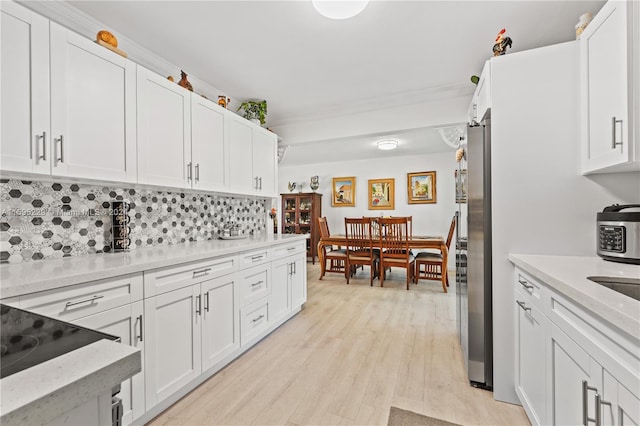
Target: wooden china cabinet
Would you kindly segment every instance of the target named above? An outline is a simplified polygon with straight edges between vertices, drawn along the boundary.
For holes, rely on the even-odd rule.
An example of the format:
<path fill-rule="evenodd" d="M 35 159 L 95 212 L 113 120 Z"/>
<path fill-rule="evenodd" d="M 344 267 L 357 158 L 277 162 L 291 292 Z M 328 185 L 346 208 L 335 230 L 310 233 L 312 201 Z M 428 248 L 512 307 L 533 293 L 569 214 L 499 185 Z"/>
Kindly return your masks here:
<path fill-rule="evenodd" d="M 281 194 L 282 202 L 282 234 L 310 234 L 310 238 L 306 240 L 307 246 L 307 257 L 311 257 L 312 263 L 315 264 L 315 259 L 317 255 L 317 246 L 319 239 L 318 218 L 321 217 L 321 200 L 322 194 L 316 193 L 289 193 L 285 194 Z"/>

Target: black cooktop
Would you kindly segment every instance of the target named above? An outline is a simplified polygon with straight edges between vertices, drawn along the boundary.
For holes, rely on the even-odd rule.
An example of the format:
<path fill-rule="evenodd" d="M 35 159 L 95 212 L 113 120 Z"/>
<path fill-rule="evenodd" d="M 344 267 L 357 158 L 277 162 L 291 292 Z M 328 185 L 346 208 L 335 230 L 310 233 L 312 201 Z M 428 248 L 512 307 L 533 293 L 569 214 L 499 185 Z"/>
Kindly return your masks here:
<path fill-rule="evenodd" d="M 58 320 L 5 305 L 0 304 L 0 314 L 1 318 L 0 331 L 0 379 L 5 377 L 102 339 L 119 340 L 119 338 L 105 333 L 99 332 Z"/>

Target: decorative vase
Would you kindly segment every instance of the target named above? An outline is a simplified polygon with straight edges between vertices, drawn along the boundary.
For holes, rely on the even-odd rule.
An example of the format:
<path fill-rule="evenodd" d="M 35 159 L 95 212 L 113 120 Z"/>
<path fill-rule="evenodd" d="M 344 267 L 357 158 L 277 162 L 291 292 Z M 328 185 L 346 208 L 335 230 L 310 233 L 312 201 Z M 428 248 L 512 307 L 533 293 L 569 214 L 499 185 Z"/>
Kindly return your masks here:
<path fill-rule="evenodd" d="M 310 180 L 310 187 L 314 192 L 318 189 L 319 185 L 319 177 L 317 176 L 312 176 Z"/>
<path fill-rule="evenodd" d="M 249 121 L 259 126 L 261 125 L 261 123 L 259 119 L 257 118 L 253 118 L 249 119 Z"/>

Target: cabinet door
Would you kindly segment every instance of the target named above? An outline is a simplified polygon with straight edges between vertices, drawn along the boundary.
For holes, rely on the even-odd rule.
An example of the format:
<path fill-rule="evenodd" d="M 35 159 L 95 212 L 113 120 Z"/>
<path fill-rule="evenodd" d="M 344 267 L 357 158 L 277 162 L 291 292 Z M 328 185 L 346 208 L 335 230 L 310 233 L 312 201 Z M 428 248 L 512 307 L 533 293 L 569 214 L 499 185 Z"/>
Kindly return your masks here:
<path fill-rule="evenodd" d="M 50 160 L 49 65 L 49 21 L 44 18 L 13 2 L 3 1 L 0 4 L 0 50 L 2 57 L 0 65 L 0 169 L 4 171 L 30 172 L 50 174 Z"/>
<path fill-rule="evenodd" d="M 602 367 L 583 349 L 579 346 L 554 324 L 551 325 L 551 363 L 550 367 L 551 381 L 551 411 L 552 419 L 551 424 L 562 425 L 572 425 L 583 424 L 583 411 L 585 407 L 589 418 L 595 418 L 595 396 L 597 391 L 590 389 L 583 389 L 583 381 L 591 388 L 602 389 Z"/>
<path fill-rule="evenodd" d="M 200 284 L 191 286 L 155 296 L 144 300 L 144 310 L 146 321 L 144 325 L 145 351 L 145 374 L 146 406 L 148 410 L 184 386 L 199 375 L 201 370 L 201 348 L 200 325 L 201 318 L 197 312 L 201 310 L 200 297 Z"/>
<path fill-rule="evenodd" d="M 206 190 L 221 191 L 226 189 L 226 178 L 227 168 L 225 140 L 225 118 L 227 111 L 223 108 L 197 94 L 191 93 L 191 121 L 192 155 L 194 174 L 191 187 Z"/>
<path fill-rule="evenodd" d="M 299 254 L 291 258 L 291 262 L 293 263 L 293 271 L 291 277 L 291 305 L 294 309 L 305 303 L 307 299 L 307 266 L 305 254 Z"/>
<path fill-rule="evenodd" d="M 191 180 L 193 169 L 191 158 L 191 151 L 190 92 L 170 81 L 138 65 L 137 70 L 137 108 L 138 130 L 138 183 L 177 187 L 191 187 Z"/>
<path fill-rule="evenodd" d="M 136 182 L 136 131 L 135 64 L 91 41 L 56 24 L 51 22 L 51 141 L 52 175 L 130 182 Z"/>
<path fill-rule="evenodd" d="M 640 425 L 640 399 L 638 395 L 640 394 L 640 387 L 636 378 L 634 385 L 635 395 L 621 383 L 609 372 L 609 371 L 603 370 L 603 384 L 601 400 L 601 425 L 607 426 L 612 425 Z"/>
<path fill-rule="evenodd" d="M 584 96 L 582 100 L 583 152 L 583 171 L 588 172 L 626 163 L 632 160 L 633 148 L 629 148 L 632 141 L 628 99 L 631 95 L 629 83 L 628 58 L 628 27 L 627 21 L 631 2 L 619 1 L 609 1 L 603 7 L 581 36 L 582 90 Z"/>
<path fill-rule="evenodd" d="M 273 321 L 276 321 L 285 316 L 291 311 L 291 279 L 293 268 L 290 256 L 285 258 L 272 262 L 272 277 L 271 312 Z"/>
<path fill-rule="evenodd" d="M 517 288 L 514 294 L 515 298 L 514 305 L 516 326 L 515 324 L 516 336 L 515 340 L 516 348 L 516 375 L 515 379 L 516 391 L 530 419 L 533 424 L 546 424 L 545 418 L 546 400 L 546 378 L 547 332 L 549 325 L 549 321 L 539 308 L 530 302 L 530 295 L 526 294 L 521 289 Z"/>
<path fill-rule="evenodd" d="M 251 124 L 243 118 L 234 114 L 229 114 L 229 191 L 242 194 L 254 194 L 257 186 L 257 180 L 252 168 L 253 159 L 252 142 L 252 131 Z"/>
<path fill-rule="evenodd" d="M 266 196 L 273 197 L 277 197 L 277 136 L 267 130 L 254 128 L 253 130 L 253 173 L 258 179 L 258 184 L 257 193 Z"/>
<path fill-rule="evenodd" d="M 141 372 L 122 383 L 119 396 L 123 403 L 123 424 L 129 424 L 135 419 L 143 415 L 145 411 L 144 406 L 144 366 L 143 323 L 143 301 L 133 303 L 107 311 L 82 318 L 73 323 L 120 337 L 122 344 L 140 348 L 143 367 Z"/>
<path fill-rule="evenodd" d="M 240 347 L 239 305 L 239 298 L 237 292 L 237 274 L 231 274 L 201 283 L 201 289 L 203 301 L 202 338 L 202 371 L 206 371 L 228 356 Z"/>

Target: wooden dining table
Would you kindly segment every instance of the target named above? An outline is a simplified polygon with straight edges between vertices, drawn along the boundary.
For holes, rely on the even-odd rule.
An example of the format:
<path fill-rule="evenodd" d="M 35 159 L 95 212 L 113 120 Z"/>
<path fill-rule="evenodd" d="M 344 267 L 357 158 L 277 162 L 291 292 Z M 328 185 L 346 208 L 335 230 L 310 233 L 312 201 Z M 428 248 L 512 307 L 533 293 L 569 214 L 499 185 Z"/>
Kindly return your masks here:
<path fill-rule="evenodd" d="M 447 271 L 448 251 L 444 237 L 440 236 L 412 236 L 408 243 L 410 249 L 436 249 L 441 251 L 443 257 L 442 280 L 443 285 L 446 285 Z M 347 243 L 346 236 L 337 234 L 326 237 L 321 237 L 318 243 L 318 253 L 320 265 L 324 264 L 323 247 L 338 246 L 346 247 Z M 373 248 L 382 249 L 384 248 L 384 241 L 382 244 L 382 248 L 379 240 L 373 240 Z"/>

